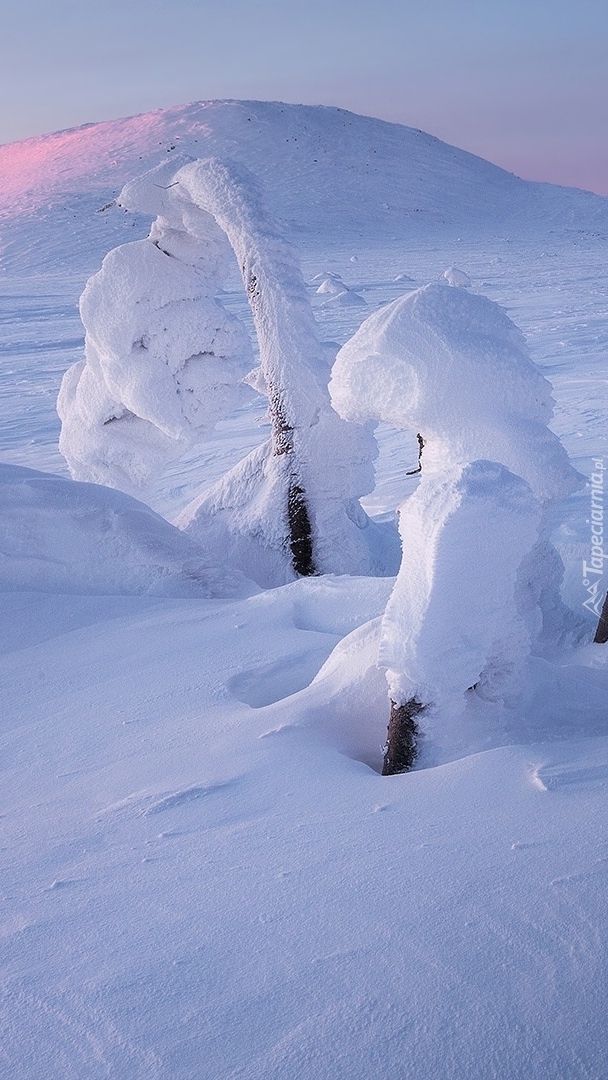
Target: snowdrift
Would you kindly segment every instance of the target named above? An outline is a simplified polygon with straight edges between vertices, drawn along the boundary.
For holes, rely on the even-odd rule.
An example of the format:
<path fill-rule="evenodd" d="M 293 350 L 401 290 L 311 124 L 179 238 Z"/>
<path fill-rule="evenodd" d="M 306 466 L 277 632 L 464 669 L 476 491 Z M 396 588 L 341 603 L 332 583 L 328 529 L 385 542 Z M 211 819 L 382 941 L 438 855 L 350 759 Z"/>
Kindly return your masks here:
<path fill-rule="evenodd" d="M 123 493 L 93 484 L 73 481 L 21 467 L 0 464 L 0 589 L 82 594 L 197 597 L 245 595 L 255 588 L 237 573 L 229 574 L 200 546 L 145 505 Z"/>

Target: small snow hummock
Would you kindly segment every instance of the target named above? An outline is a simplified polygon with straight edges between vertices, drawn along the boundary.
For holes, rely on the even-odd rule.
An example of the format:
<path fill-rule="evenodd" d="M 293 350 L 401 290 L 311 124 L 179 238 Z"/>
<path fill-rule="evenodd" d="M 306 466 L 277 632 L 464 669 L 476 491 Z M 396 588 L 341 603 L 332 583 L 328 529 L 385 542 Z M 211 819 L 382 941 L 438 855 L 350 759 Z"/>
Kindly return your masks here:
<path fill-rule="evenodd" d="M 317 294 L 326 295 L 324 294 L 337 295 L 347 290 L 347 287 L 338 275 L 331 275 L 323 279 L 316 290 Z"/>
<path fill-rule="evenodd" d="M 343 290 L 338 293 L 331 295 L 322 306 L 325 307 L 356 307 L 367 306 L 366 300 L 359 294 L 345 287 Z"/>
<path fill-rule="evenodd" d="M 463 271 L 454 266 L 451 266 L 445 270 L 441 276 L 441 279 L 446 281 L 450 286 L 457 287 L 470 287 L 472 283 L 470 277 Z"/>
<path fill-rule="evenodd" d="M 333 274 L 323 279 L 316 290 L 317 294 L 329 296 L 323 306 L 337 306 L 341 307 L 360 306 L 366 306 L 366 301 L 357 293 L 348 288 L 338 275 Z"/>

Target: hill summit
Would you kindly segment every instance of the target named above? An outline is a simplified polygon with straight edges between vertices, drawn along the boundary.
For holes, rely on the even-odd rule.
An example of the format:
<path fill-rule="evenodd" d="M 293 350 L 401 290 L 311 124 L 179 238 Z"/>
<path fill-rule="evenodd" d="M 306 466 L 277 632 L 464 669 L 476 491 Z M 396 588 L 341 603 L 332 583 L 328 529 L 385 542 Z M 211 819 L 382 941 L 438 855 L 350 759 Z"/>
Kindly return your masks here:
<path fill-rule="evenodd" d="M 96 213 L 114 199 L 126 181 L 176 153 L 198 158 L 213 156 L 241 161 L 260 179 L 274 214 L 287 234 L 301 243 L 311 238 L 351 241 L 357 238 L 402 239 L 434 231 L 501 236 L 506 232 L 554 228 L 605 232 L 608 228 L 608 199 L 585 192 L 525 181 L 485 161 L 418 130 L 330 107 L 228 100 L 193 103 L 125 119 L 88 125 L 0 147 L 0 185 L 4 195 L 0 219 L 5 264 L 46 266 L 65 257 L 68 242 L 72 266 L 95 265 L 108 247 L 134 237 L 130 226 L 112 206 L 103 214 Z M 24 244 L 22 227 L 37 225 Z"/>

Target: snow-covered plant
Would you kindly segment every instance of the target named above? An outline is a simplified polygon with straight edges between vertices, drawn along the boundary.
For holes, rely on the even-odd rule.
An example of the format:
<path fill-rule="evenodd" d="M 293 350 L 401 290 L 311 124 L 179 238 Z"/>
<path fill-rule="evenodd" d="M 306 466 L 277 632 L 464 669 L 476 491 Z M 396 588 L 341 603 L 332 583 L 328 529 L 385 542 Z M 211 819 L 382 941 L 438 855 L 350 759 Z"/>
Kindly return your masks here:
<path fill-rule="evenodd" d="M 149 239 L 113 251 L 85 291 L 81 308 L 87 332 L 86 361 L 67 372 L 58 405 L 63 422 L 61 446 L 76 476 L 122 485 L 124 472 L 135 482 L 159 467 L 163 454 L 182 446 L 190 433 L 203 434 L 222 411 L 239 402 L 246 390 L 240 380 L 251 365 L 241 328 L 212 297 L 228 239 L 237 260 L 255 322 L 262 379 L 268 397 L 273 436 L 184 513 L 178 524 L 220 546 L 232 563 L 267 586 L 318 572 L 383 572 L 384 562 L 373 550 L 378 531 L 363 512 L 357 498 L 372 489 L 375 442 L 368 428 L 340 419 L 329 403 L 327 352 L 318 340 L 313 313 L 297 261 L 266 212 L 254 177 L 239 164 L 211 159 L 162 166 L 128 184 L 118 200 L 123 207 L 157 215 Z M 207 372 L 214 376 L 205 383 L 206 397 L 198 393 Z"/>
<path fill-rule="evenodd" d="M 541 632 L 543 617 L 564 614 L 558 591 L 564 567 L 545 536 L 544 509 L 549 501 L 570 494 L 581 482 L 559 441 L 547 426 L 552 414 L 551 388 L 529 359 L 522 336 L 500 307 L 485 298 L 442 283 L 421 288 L 370 316 L 338 354 L 329 384 L 333 403 L 340 415 L 359 423 L 383 421 L 418 433 L 423 446 L 421 480 L 417 490 L 400 509 L 403 562 L 384 617 L 378 663 L 386 669 L 392 708 L 386 772 L 408 767 L 413 759 L 418 713 L 430 703 L 447 704 L 475 685 L 485 697 L 500 699 L 512 687 L 532 639 Z"/>

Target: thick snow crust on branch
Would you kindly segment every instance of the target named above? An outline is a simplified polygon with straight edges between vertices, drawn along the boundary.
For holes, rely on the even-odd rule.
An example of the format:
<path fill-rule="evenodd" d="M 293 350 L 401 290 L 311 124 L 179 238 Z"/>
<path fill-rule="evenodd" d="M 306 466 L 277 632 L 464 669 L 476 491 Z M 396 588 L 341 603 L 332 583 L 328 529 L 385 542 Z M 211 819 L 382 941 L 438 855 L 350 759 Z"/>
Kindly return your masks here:
<path fill-rule="evenodd" d="M 394 567 L 384 548 L 382 530 L 370 522 L 356 500 L 373 489 L 373 462 L 377 451 L 369 426 L 348 424 L 332 409 L 327 388 L 328 370 L 326 351 L 318 339 L 315 319 L 294 252 L 278 233 L 265 208 L 256 181 L 247 170 L 233 162 L 210 160 L 189 162 L 168 175 L 166 166 L 128 184 L 119 198 L 124 208 L 159 214 L 155 227 L 165 235 L 188 235 L 202 242 L 222 229 L 230 242 L 240 269 L 254 319 L 260 354 L 260 366 L 268 397 L 273 429 L 272 445 L 257 450 L 189 508 L 180 519 L 180 525 L 195 533 L 212 533 L 236 564 L 268 586 L 292 579 L 294 572 L 288 549 L 287 502 L 294 491 L 302 493 L 310 520 L 314 572 L 389 573 Z"/>
<path fill-rule="evenodd" d="M 194 443 L 209 434 L 218 420 L 251 397 L 253 391 L 242 381 L 253 365 L 253 355 L 246 329 L 211 294 L 218 284 L 224 252 L 215 233 L 206 249 L 183 232 L 156 222 L 149 238 L 114 249 L 105 258 L 100 271 L 90 279 L 81 298 L 80 311 L 85 330 L 85 361 L 72 366 L 65 374 L 58 399 L 58 410 L 62 423 L 60 447 L 75 478 L 94 481 L 134 491 Z"/>
<path fill-rule="evenodd" d="M 528 482 L 541 501 L 562 497 L 576 490 L 581 482 L 558 438 L 548 428 L 553 406 L 550 385 L 531 362 L 521 333 L 499 306 L 486 298 L 437 282 L 408 294 L 370 316 L 338 353 L 329 387 L 333 403 L 340 415 L 359 423 L 384 420 L 398 428 L 422 433 L 425 440 L 423 459 L 425 472 L 480 459 L 495 460 Z"/>
<path fill-rule="evenodd" d="M 166 176 L 164 166 L 128 184 L 119 198 L 120 205 L 128 209 L 160 214 L 155 228 L 163 232 L 184 233 L 205 243 L 209 234 L 214 235 L 220 227 L 230 241 L 241 271 L 254 317 L 260 352 L 260 362 L 270 397 L 274 390 L 281 393 L 281 406 L 289 422 L 305 430 L 316 421 L 319 405 L 329 401 L 326 390 L 323 396 L 323 380 L 327 381 L 327 365 L 316 334 L 316 325 L 304 283 L 293 251 L 275 229 L 263 205 L 255 178 L 236 163 L 210 160 L 190 162 Z"/>

